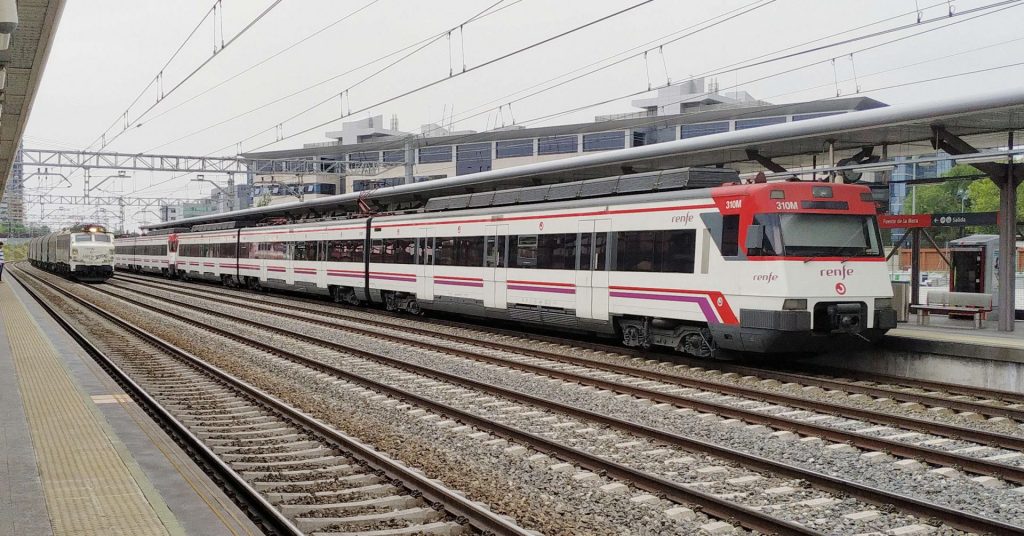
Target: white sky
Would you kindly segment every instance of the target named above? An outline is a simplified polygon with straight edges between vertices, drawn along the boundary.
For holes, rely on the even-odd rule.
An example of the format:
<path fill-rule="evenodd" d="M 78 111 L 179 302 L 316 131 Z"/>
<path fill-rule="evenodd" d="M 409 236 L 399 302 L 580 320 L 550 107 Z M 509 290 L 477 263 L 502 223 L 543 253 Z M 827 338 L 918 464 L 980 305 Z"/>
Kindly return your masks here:
<path fill-rule="evenodd" d="M 591 121 L 597 114 L 635 111 L 627 98 L 541 122 L 528 120 L 665 84 L 667 76 L 677 82 L 764 54 L 898 15 L 903 17 L 843 35 L 849 37 L 916 22 L 918 7 L 926 19 L 997 2 L 993 0 L 940 2 L 936 0 L 781 0 L 665 47 L 663 52 L 627 62 L 512 105 L 499 116 L 496 104 L 512 100 L 511 94 L 756 1 L 657 0 L 629 12 L 514 57 L 349 118 L 397 114 L 402 130 L 416 132 L 422 123 L 446 121 L 454 108 L 456 129 L 484 130 L 514 120 L 532 126 Z M 285 0 L 149 113 L 140 127 L 129 130 L 105 148 L 110 151 L 203 155 L 232 155 L 273 143 L 279 129 L 287 136 L 342 114 L 338 94 L 385 63 L 361 69 L 273 105 L 267 103 L 459 24 L 497 0 Z M 151 80 L 212 4 L 210 0 L 70 0 L 66 6 L 26 133 L 25 146 L 82 149 L 97 139 Z M 769 64 L 718 75 L 723 92 L 736 85 L 760 99 L 782 103 L 849 95 L 857 92 L 892 104 L 963 95 L 995 87 L 1021 84 L 1021 66 L 939 81 L 879 90 L 884 87 L 1024 61 L 1024 6 L 1023 2 L 1000 12 L 863 52 L 865 47 L 960 20 L 956 18 Z M 464 27 L 464 43 L 459 31 L 443 39 L 349 92 L 346 105 L 354 111 L 424 84 L 485 61 L 636 3 L 606 0 L 573 1 L 505 0 L 506 9 Z M 164 88 L 170 88 L 209 56 L 221 33 L 219 14 L 215 24 L 208 19 L 164 73 Z M 272 0 L 223 0 L 223 34 L 232 36 L 270 4 Z M 366 4 L 366 9 L 255 69 L 182 105 L 186 100 Z M 199 197 L 208 194 L 210 186 L 183 178 L 141 191 L 138 196 Z M 99 195 L 128 193 L 170 178 L 167 174 L 136 172 L 129 179 L 111 180 Z M 327 141 L 324 131 L 341 129 L 339 122 L 272 144 L 264 149 L 296 148 L 307 142 Z M 134 118 L 156 101 L 151 88 L 129 114 Z M 54 189 L 54 193 L 80 194 L 81 172 L 71 175 L 73 187 Z M 33 190 L 58 184 L 54 178 L 31 178 L 26 186 Z M 255 112 L 192 136 L 188 134 L 255 108 Z M 324 99 L 332 100 L 295 119 L 284 120 Z M 484 111 L 483 115 L 458 122 L 468 111 Z M 777 74 L 818 60 L 816 66 Z M 40 207 L 29 207 L 29 218 L 38 217 Z M 119 125 L 108 132 L 110 138 L 122 129 Z"/>

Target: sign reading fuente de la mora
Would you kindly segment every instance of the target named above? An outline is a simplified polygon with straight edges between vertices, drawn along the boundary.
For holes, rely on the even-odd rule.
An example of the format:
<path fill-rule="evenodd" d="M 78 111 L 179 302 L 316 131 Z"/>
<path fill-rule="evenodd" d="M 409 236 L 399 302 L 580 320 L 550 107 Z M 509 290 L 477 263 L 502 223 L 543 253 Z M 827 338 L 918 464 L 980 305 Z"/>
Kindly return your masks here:
<path fill-rule="evenodd" d="M 998 212 L 973 212 L 971 213 L 947 213 L 925 214 L 895 215 L 879 215 L 878 220 L 880 228 L 921 228 L 945 226 L 952 227 L 997 225 Z"/>

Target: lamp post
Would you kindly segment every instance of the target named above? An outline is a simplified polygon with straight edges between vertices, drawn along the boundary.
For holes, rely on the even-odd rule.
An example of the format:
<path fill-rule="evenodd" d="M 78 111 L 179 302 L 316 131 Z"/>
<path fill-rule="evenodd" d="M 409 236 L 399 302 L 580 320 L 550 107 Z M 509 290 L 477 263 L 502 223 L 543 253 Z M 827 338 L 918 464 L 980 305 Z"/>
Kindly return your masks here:
<path fill-rule="evenodd" d="M 203 174 L 198 174 L 191 182 L 205 182 L 211 184 L 227 198 L 228 211 L 232 211 L 235 210 L 235 196 L 233 176 L 229 174 L 228 181 L 228 189 L 226 189 L 210 179 L 206 179 Z"/>

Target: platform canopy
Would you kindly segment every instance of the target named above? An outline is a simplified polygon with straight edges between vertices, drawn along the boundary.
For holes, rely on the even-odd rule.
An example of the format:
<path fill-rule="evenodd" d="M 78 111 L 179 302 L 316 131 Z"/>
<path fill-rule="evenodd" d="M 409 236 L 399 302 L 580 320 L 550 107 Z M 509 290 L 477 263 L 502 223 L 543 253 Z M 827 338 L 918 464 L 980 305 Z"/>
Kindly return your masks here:
<path fill-rule="evenodd" d="M 368 192 L 359 192 L 199 217 L 144 226 L 151 230 L 227 221 L 251 221 L 273 217 L 299 218 L 312 216 L 358 212 L 359 200 L 387 209 L 398 207 L 415 208 L 436 197 L 676 168 L 726 166 L 742 171 L 761 169 L 767 160 L 781 166 L 807 164 L 809 155 L 818 155 L 817 163 L 822 167 L 871 147 L 875 155 L 900 156 L 936 152 L 939 138 L 951 136 L 980 148 L 1005 146 L 1007 132 L 1024 128 L 1024 87 L 961 98 L 906 104 L 660 143 L 430 181 L 382 188 Z"/>
<path fill-rule="evenodd" d="M 6 79 L 3 88 L 2 112 L 0 116 L 0 196 L 3 191 L 11 172 L 16 153 L 20 144 L 50 51 L 58 23 L 65 4 L 64 0 L 17 0 L 18 23 L 11 36 L 9 49 L 0 52 L 0 63 L 6 71 Z"/>

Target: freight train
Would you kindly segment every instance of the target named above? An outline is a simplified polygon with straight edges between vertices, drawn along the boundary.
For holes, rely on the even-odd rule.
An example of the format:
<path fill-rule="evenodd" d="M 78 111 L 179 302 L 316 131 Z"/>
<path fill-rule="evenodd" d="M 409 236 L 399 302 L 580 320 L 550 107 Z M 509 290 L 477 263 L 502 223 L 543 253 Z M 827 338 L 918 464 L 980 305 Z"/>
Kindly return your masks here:
<path fill-rule="evenodd" d="M 872 194 L 865 186 L 793 181 L 724 185 L 711 188 L 488 207 L 369 216 L 289 224 L 273 224 L 117 239 L 116 265 L 119 269 L 160 274 L 185 279 L 205 279 L 255 289 L 276 288 L 331 296 L 335 301 L 351 304 L 380 304 L 390 310 L 411 312 L 436 311 L 535 324 L 617 338 L 630 347 L 664 346 L 703 357 L 720 349 L 765 353 L 819 350 L 849 340 L 875 340 L 897 323 Z"/>
<path fill-rule="evenodd" d="M 67 229 L 35 238 L 30 241 L 28 257 L 32 265 L 45 270 L 86 282 L 104 281 L 114 275 L 114 236 L 101 225 L 95 224 L 80 224 Z"/>

